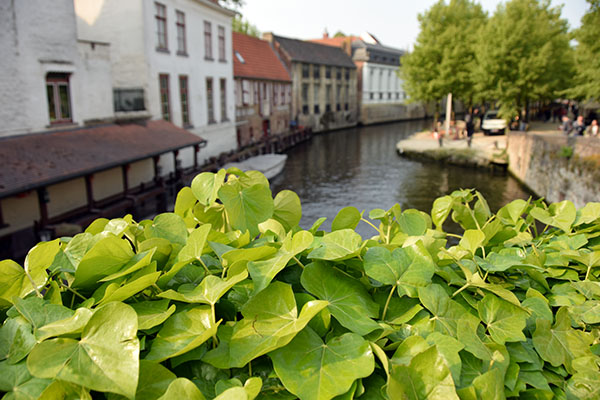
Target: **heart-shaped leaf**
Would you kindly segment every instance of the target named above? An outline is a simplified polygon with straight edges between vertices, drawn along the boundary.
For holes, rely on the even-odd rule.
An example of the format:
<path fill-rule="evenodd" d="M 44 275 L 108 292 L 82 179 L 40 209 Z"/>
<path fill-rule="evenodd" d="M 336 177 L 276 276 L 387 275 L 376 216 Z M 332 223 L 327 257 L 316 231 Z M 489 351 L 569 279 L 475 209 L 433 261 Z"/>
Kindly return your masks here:
<path fill-rule="evenodd" d="M 36 345 L 27 358 L 27 367 L 32 374 L 39 378 L 60 379 L 87 387 L 93 390 L 112 392 L 131 398 L 135 396 L 139 370 L 139 342 L 137 338 L 137 316 L 131 307 L 123 303 L 113 302 L 98 308 L 85 326 L 80 340 L 63 338 L 47 340 Z"/>
<path fill-rule="evenodd" d="M 331 339 L 324 343 L 318 335 L 310 328 L 304 328 L 287 346 L 273 351 L 269 355 L 273 362 L 275 371 L 288 391 L 296 395 L 303 400 L 326 400 L 342 394 L 348 391 L 355 380 L 370 375 L 374 369 L 374 357 L 368 342 L 358 335 L 353 333 L 347 333 Z"/>

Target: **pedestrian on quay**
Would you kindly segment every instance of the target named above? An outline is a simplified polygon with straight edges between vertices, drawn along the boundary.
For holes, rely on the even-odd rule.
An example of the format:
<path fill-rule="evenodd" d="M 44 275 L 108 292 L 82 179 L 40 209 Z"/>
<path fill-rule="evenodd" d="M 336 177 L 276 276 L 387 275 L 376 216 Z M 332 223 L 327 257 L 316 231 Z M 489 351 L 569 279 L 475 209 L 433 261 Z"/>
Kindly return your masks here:
<path fill-rule="evenodd" d="M 587 128 L 586 133 L 587 136 L 596 137 L 600 137 L 599 127 L 598 122 L 595 118 L 591 123 L 591 125 Z"/>
<path fill-rule="evenodd" d="M 469 148 L 471 147 L 472 143 L 472 139 L 474 132 L 475 125 L 474 124 L 474 118 L 473 116 L 469 111 L 465 116 L 466 129 L 467 133 L 467 143 Z"/>
<path fill-rule="evenodd" d="M 567 137 L 572 132 L 573 128 L 572 122 L 571 121 L 567 115 L 563 115 L 562 118 L 562 123 L 559 127 L 559 128 Z"/>
<path fill-rule="evenodd" d="M 582 115 L 578 115 L 577 119 L 574 124 L 573 122 L 573 127 L 574 135 L 579 136 L 583 136 L 586 129 L 586 126 Z"/>

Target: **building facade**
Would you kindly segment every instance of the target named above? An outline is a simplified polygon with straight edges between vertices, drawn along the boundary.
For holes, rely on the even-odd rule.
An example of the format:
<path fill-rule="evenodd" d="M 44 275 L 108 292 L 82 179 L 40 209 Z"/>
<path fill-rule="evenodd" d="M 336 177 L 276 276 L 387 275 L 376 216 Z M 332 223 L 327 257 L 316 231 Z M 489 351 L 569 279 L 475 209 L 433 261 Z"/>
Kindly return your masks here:
<path fill-rule="evenodd" d="M 357 122 L 357 77 L 356 68 L 350 57 L 339 48 L 274 35 L 268 32 L 263 37 L 270 42 L 290 73 L 292 80 L 292 118 L 299 126 L 308 127 L 316 132 L 355 126 Z"/>
<path fill-rule="evenodd" d="M 357 94 L 359 101 L 359 124 L 369 124 L 412 119 L 424 118 L 426 113 L 425 107 L 419 104 L 409 104 L 407 95 L 403 88 L 403 83 L 399 73 L 399 69 L 404 51 L 386 46 L 380 43 L 378 39 L 369 33 L 365 33 L 359 36 L 336 38 L 331 38 L 325 33 L 323 38 L 314 40 L 313 42 L 340 47 L 350 55 L 357 68 Z"/>
<path fill-rule="evenodd" d="M 115 114 L 117 118 L 148 114 L 154 119 L 163 119 L 192 132 L 207 140 L 207 145 L 202 157 L 211 157 L 236 148 L 234 86 L 231 35 L 231 20 L 235 13 L 220 6 L 217 1 L 201 0 L 105 0 L 101 2 L 94 0 L 74 0 L 79 35 L 82 39 L 103 41 L 111 44 L 112 80 Z M 186 152 L 180 155 L 184 166 L 192 164 L 192 152 Z M 167 171 L 173 168 L 169 163 L 160 166 Z"/>
<path fill-rule="evenodd" d="M 251 144 L 260 139 L 284 133 L 289 130 L 291 115 L 292 88 L 290 75 L 272 48 L 269 42 L 250 36 L 234 32 L 233 37 L 235 90 L 236 96 L 236 117 L 238 146 L 241 148 Z"/>
<path fill-rule="evenodd" d="M 77 127 L 89 122 L 112 118 L 110 53 L 108 43 L 77 40 L 73 0 L 58 0 L 49 8 L 44 0 L 26 1 L 0 2 L 0 25 L 2 29 L 0 36 L 0 70 L 2 74 L 0 81 L 0 90 L 5 100 L 0 108 L 0 136 L 10 136 L 42 131 Z"/>
<path fill-rule="evenodd" d="M 46 0 L 0 1 L 0 55 L 0 90 L 4 95 L 0 101 L 0 229 L 0 258 L 20 258 L 38 241 L 58 236 L 75 234 L 96 218 L 120 216 L 130 213 L 140 219 L 158 211 L 157 202 L 166 210 L 166 197 L 177 185 L 184 173 L 179 153 L 188 153 L 197 160 L 203 139 L 163 120 L 149 121 L 147 111 L 120 111 L 122 107 L 138 108 L 136 93 L 122 97 L 114 88 L 112 44 L 78 37 L 74 0 L 55 0 L 49 8 Z"/>

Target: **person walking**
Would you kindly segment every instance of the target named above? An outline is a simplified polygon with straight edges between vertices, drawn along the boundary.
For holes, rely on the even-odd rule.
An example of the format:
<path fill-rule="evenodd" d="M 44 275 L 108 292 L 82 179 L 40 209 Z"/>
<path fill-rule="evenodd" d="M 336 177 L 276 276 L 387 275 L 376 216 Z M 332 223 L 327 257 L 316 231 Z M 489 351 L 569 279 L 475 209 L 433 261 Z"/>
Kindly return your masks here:
<path fill-rule="evenodd" d="M 587 128 L 586 133 L 587 136 L 596 137 L 600 137 L 599 127 L 598 122 L 595 118 L 591 123 L 591 125 Z"/>
<path fill-rule="evenodd" d="M 465 116 L 466 129 L 467 133 L 467 143 L 469 148 L 471 147 L 472 143 L 472 139 L 474 132 L 475 126 L 474 122 L 474 118 L 470 111 Z"/>
<path fill-rule="evenodd" d="M 579 115 L 576 120 L 572 127 L 573 127 L 574 135 L 579 136 L 583 136 L 586 128 L 586 126 L 582 115 Z"/>
<path fill-rule="evenodd" d="M 572 123 L 568 116 L 563 114 L 562 119 L 562 123 L 559 127 L 566 136 L 569 136 L 573 129 Z"/>

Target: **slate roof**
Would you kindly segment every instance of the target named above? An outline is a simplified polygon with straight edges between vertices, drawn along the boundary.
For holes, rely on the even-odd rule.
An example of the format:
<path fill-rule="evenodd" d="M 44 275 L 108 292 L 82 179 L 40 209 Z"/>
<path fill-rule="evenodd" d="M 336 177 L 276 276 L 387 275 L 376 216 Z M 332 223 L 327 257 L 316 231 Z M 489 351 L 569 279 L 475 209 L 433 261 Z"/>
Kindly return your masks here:
<path fill-rule="evenodd" d="M 9 137 L 0 139 L 0 193 L 0 198 L 6 197 L 45 186 L 72 179 L 183 148 L 204 143 L 203 139 L 166 121 L 158 120 L 134 124 L 118 125 L 112 124 L 61 131 L 56 131 Z"/>
<path fill-rule="evenodd" d="M 352 60 L 341 48 L 310 42 L 273 35 L 273 39 L 279 43 L 284 51 L 288 54 L 292 61 L 335 66 L 352 68 L 356 68 Z"/>
<path fill-rule="evenodd" d="M 342 45 L 346 42 L 352 43 L 355 39 L 356 40 L 360 38 L 357 36 L 344 36 L 342 37 L 330 37 L 308 40 L 311 42 L 336 47 L 342 47 Z"/>
<path fill-rule="evenodd" d="M 275 52 L 272 48 L 269 42 L 250 36 L 235 32 L 233 32 L 234 68 L 234 77 L 241 77 L 291 82 L 290 75 Z M 236 51 L 242 56 L 244 63 L 241 62 L 235 54 Z"/>

